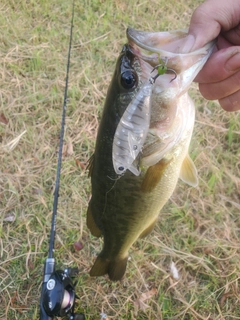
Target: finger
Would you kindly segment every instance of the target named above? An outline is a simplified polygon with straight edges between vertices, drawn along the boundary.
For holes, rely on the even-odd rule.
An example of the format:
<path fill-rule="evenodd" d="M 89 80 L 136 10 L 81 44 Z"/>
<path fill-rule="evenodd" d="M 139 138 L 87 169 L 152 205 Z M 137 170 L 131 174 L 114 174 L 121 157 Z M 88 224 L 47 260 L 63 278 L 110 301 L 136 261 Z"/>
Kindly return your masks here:
<path fill-rule="evenodd" d="M 233 112 L 234 111 L 240 110 L 240 90 L 231 95 L 221 99 L 219 99 L 219 102 L 221 106 L 224 110 Z"/>
<path fill-rule="evenodd" d="M 223 32 L 222 34 L 225 39 L 233 45 L 240 45 L 240 25 L 239 23 L 236 27 L 231 30 L 227 31 L 228 32 Z"/>
<path fill-rule="evenodd" d="M 223 34 L 221 33 L 218 37 L 217 39 L 216 48 L 219 50 L 225 49 L 233 46 L 233 44 L 225 38 Z"/>
<path fill-rule="evenodd" d="M 218 83 L 223 80 L 228 78 L 235 74 L 240 68 L 240 45 L 235 47 L 231 47 L 223 49 L 212 54 L 209 59 L 204 66 L 197 76 L 194 81 L 201 83 Z"/>
<path fill-rule="evenodd" d="M 216 0 L 207 0 L 196 9 L 193 14 L 191 20 L 189 30 L 189 35 L 194 36 L 195 42 L 191 50 L 196 50 L 194 49 L 200 48 L 210 41 L 214 39 L 219 35 L 220 31 L 227 31 L 235 27 L 239 24 L 239 1 L 233 0 L 219 0 L 216 7 Z"/>
<path fill-rule="evenodd" d="M 222 99 L 240 90 L 240 71 L 234 74 L 230 77 L 222 81 L 214 83 L 200 83 L 199 85 L 199 89 L 201 93 L 206 99 L 211 100 L 217 100 Z"/>

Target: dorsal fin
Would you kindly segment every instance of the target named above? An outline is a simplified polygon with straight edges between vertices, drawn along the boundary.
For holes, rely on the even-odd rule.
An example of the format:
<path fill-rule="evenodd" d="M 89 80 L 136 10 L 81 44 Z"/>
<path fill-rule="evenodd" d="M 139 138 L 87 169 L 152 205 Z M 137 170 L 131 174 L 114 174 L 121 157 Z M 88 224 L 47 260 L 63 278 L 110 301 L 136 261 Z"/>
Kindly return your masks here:
<path fill-rule="evenodd" d="M 196 168 L 192 160 L 188 154 L 187 155 L 182 164 L 179 177 L 180 177 L 182 181 L 183 181 L 191 186 L 195 187 L 198 185 L 198 181 L 197 172 Z"/>

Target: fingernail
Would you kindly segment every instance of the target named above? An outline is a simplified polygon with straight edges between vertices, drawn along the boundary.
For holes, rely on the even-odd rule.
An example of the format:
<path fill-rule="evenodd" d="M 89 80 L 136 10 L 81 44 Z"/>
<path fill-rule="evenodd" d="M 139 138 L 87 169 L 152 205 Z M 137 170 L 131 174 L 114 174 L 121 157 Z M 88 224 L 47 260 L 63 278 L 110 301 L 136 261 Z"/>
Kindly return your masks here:
<path fill-rule="evenodd" d="M 236 70 L 240 69 L 240 52 L 237 50 L 236 50 L 232 52 L 230 57 L 225 64 L 225 67 L 227 71 L 232 72 L 236 71 Z"/>
<path fill-rule="evenodd" d="M 189 53 L 191 50 L 193 46 L 195 41 L 195 37 L 194 36 L 189 34 L 185 39 L 182 46 L 179 49 L 180 53 Z"/>

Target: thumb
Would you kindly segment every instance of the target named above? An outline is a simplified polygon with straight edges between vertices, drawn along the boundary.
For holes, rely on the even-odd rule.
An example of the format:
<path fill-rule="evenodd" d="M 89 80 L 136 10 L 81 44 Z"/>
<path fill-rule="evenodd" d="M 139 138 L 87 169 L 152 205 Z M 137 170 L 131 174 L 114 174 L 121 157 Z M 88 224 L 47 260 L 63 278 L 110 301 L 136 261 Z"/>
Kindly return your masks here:
<path fill-rule="evenodd" d="M 193 14 L 191 20 L 189 28 L 189 36 L 195 41 L 191 41 L 193 45 L 189 50 L 195 50 L 202 47 L 207 43 L 217 37 L 221 31 L 227 31 L 233 28 L 238 25 L 239 21 L 240 12 L 239 1 L 233 0 L 207 0 L 196 9 Z"/>
<path fill-rule="evenodd" d="M 220 82 L 230 77 L 236 73 L 240 70 L 240 46 L 235 46 L 231 47 L 225 48 L 212 54 L 202 70 L 199 73 L 195 79 L 196 82 L 208 84 L 206 83 L 216 83 L 216 89 L 220 90 Z M 237 80 L 235 78 L 236 82 L 237 84 Z"/>

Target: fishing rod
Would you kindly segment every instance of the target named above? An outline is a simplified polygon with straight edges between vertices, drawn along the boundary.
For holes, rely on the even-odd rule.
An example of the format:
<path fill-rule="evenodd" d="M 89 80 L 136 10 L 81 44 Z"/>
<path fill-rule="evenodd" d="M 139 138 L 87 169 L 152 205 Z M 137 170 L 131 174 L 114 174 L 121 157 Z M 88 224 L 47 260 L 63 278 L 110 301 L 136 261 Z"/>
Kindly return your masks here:
<path fill-rule="evenodd" d="M 56 221 L 59 191 L 63 144 L 65 120 L 66 115 L 67 103 L 68 80 L 70 65 L 70 61 L 72 40 L 74 13 L 74 0 L 73 0 L 71 25 L 68 55 L 64 97 L 60 137 L 58 160 L 57 168 L 56 181 L 54 196 L 52 220 L 51 226 L 48 257 L 45 261 L 44 267 L 42 287 L 40 301 L 40 320 L 49 320 L 55 317 L 62 317 L 69 316 L 69 320 L 84 320 L 85 318 L 84 314 L 80 313 L 74 313 L 75 301 L 78 298 L 75 292 L 75 282 L 74 284 L 72 278 L 78 274 L 78 268 L 67 268 L 63 270 L 55 270 L 55 260 L 53 255 L 54 251 L 54 245 L 56 226 Z"/>

